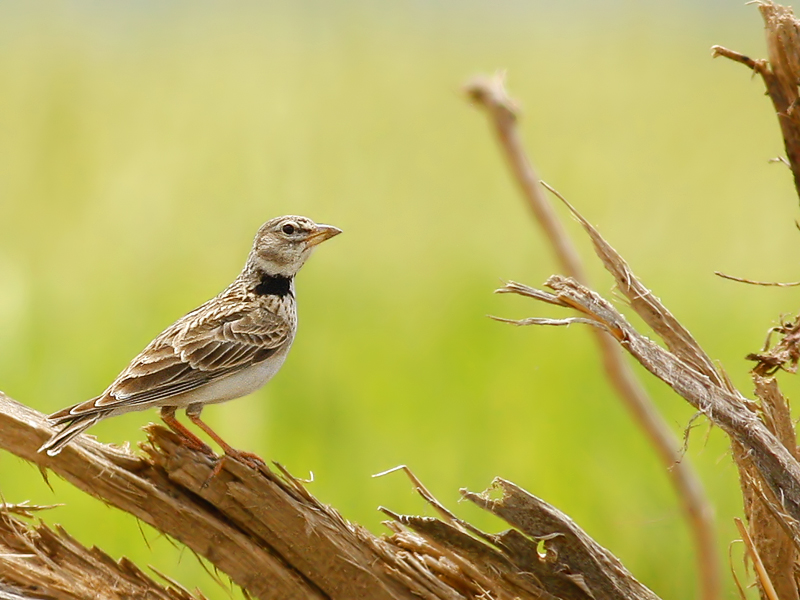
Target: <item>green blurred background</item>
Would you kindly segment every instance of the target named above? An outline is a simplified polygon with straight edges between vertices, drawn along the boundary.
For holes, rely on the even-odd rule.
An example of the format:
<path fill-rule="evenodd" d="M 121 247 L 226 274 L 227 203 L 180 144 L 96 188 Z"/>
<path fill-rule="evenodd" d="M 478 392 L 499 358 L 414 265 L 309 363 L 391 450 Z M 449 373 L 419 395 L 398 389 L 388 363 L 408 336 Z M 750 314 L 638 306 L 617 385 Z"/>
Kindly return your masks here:
<path fill-rule="evenodd" d="M 400 474 L 372 480 L 371 474 L 407 463 L 441 500 L 481 527 L 497 531 L 503 524 L 458 501 L 458 488 L 484 489 L 495 475 L 508 478 L 562 508 L 665 599 L 693 597 L 696 584 L 692 543 L 662 468 L 603 379 L 591 337 L 585 329 L 518 329 L 490 321 L 486 314 L 516 317 L 564 314 L 522 299 L 491 294 L 504 278 L 538 285 L 557 269 L 506 171 L 483 116 L 465 102 L 459 88 L 470 75 L 507 68 L 509 90 L 523 105 L 522 133 L 543 177 L 563 192 L 602 232 L 747 394 L 751 392 L 744 355 L 761 347 L 767 327 L 797 308 L 797 290 L 757 288 L 720 280 L 713 270 L 766 280 L 797 280 L 797 200 L 787 168 L 767 160 L 784 152 L 764 86 L 739 65 L 709 58 L 712 43 L 763 57 L 762 23 L 756 8 L 734 0 L 697 2 L 446 2 L 87 2 L 4 2 L 0 10 L 0 390 L 46 413 L 97 394 L 157 332 L 223 288 L 238 273 L 258 225 L 279 213 L 301 213 L 346 231 L 314 256 L 298 278 L 301 326 L 293 352 L 280 374 L 257 395 L 206 410 L 207 420 L 233 444 L 286 464 L 297 476 L 315 475 L 309 490 L 353 520 L 381 533 L 379 504 L 399 512 L 431 514 Z M 52 493 L 33 467 L 2 453 L 0 491 L 9 502 L 65 503 L 43 517 L 62 524 L 83 543 L 151 565 L 214 598 L 228 598 L 188 551 L 181 551 L 145 526 L 143 536 L 134 520 L 55 481 Z M 742 504 L 725 437 L 704 425 L 692 435 L 689 451 L 715 505 L 727 596 L 732 594 L 726 554 Z M 142 441 L 141 426 L 157 417 L 151 411 L 118 418 L 91 430 L 104 442 Z M 694 412 L 658 381 L 643 379 L 669 423 L 680 433 Z M 575 223 L 568 219 L 600 292 L 611 287 Z M 785 392 L 797 398 L 800 385 L 786 377 Z"/>

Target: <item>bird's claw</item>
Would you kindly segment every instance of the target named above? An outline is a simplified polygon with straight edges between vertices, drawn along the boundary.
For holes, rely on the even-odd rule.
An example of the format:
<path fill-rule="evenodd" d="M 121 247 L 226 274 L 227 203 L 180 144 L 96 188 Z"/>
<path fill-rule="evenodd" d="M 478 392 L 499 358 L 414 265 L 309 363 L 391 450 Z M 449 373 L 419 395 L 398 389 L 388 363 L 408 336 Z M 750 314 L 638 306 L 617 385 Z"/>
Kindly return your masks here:
<path fill-rule="evenodd" d="M 262 458 L 255 454 L 250 452 L 240 451 L 229 448 L 225 456 L 244 464 L 250 468 L 259 471 L 263 468 L 266 468 L 266 463 Z M 219 458 L 211 472 L 202 485 L 200 489 L 205 489 L 213 479 L 221 473 L 224 464 L 222 458 Z"/>
<path fill-rule="evenodd" d="M 212 458 L 216 458 L 217 456 L 209 445 L 196 438 L 190 438 L 181 436 L 181 440 L 184 446 L 191 449 L 206 455 Z"/>
<path fill-rule="evenodd" d="M 266 462 L 261 457 L 254 453 L 243 451 L 236 451 L 232 453 L 230 451 L 227 455 L 236 460 L 243 463 L 249 467 L 259 471 L 262 467 L 266 467 Z"/>

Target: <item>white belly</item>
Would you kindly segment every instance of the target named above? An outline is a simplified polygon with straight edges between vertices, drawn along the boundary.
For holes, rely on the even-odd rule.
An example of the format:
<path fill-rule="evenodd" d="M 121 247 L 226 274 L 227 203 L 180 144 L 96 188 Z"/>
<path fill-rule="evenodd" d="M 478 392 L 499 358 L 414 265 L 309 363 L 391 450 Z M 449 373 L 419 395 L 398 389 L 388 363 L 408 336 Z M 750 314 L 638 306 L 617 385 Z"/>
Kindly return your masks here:
<path fill-rule="evenodd" d="M 291 344 L 288 343 L 277 353 L 262 362 L 248 368 L 207 384 L 195 390 L 181 394 L 165 400 L 158 404 L 168 406 L 186 406 L 197 403 L 206 404 L 221 403 L 247 395 L 261 388 L 278 372 L 285 360 Z"/>

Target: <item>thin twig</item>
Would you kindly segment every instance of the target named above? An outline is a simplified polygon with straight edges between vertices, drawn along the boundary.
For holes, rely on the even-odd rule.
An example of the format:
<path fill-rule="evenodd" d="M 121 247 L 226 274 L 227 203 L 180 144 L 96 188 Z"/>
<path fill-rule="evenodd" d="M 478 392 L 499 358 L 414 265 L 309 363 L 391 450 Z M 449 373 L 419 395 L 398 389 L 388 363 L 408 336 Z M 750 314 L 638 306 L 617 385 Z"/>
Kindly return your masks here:
<path fill-rule="evenodd" d="M 767 282 L 752 280 L 725 274 L 719 271 L 714 271 L 714 274 L 722 278 L 738 282 L 752 285 L 772 287 L 793 287 L 800 286 L 800 281 L 796 282 Z"/>
<path fill-rule="evenodd" d="M 748 532 L 741 519 L 734 518 L 735 523 L 756 570 L 757 575 L 763 591 L 768 600 L 779 600 L 778 596 L 762 562 L 761 558 L 758 553 Z"/>
<path fill-rule="evenodd" d="M 373 475 L 373 478 L 381 477 L 399 471 L 403 471 L 412 483 L 416 492 L 438 512 L 442 518 L 451 524 L 478 537 L 487 541 L 492 542 L 491 537 L 469 523 L 457 517 L 453 512 L 448 509 L 432 494 L 407 465 L 399 465 L 395 467 Z M 390 514 L 387 509 L 380 508 L 384 513 L 394 518 L 393 514 Z"/>
<path fill-rule="evenodd" d="M 739 596 L 740 600 L 747 600 L 746 594 L 740 582 L 735 570 L 734 565 L 732 551 L 733 545 L 738 542 L 741 542 L 741 540 L 734 540 L 729 544 L 728 549 L 728 553 L 729 565 L 732 577 L 737 589 Z"/>
<path fill-rule="evenodd" d="M 577 317 L 573 317 L 561 319 L 540 318 L 534 317 L 517 320 L 493 316 L 489 316 L 494 320 L 519 326 L 539 325 L 552 326 L 568 326 L 575 323 L 586 324 L 594 326 L 604 330 L 606 329 L 604 324 L 594 320 Z"/>
<path fill-rule="evenodd" d="M 380 478 L 399 471 L 403 471 L 412 483 L 416 492 L 438 512 L 443 519 L 452 524 L 460 521 L 457 516 L 438 501 L 407 465 L 399 465 L 397 466 L 372 475 L 373 478 Z"/>
<path fill-rule="evenodd" d="M 607 377 L 638 425 L 655 449 L 671 480 L 694 538 L 702 600 L 717 600 L 720 595 L 720 574 L 714 532 L 713 512 L 700 481 L 690 464 L 681 454 L 679 441 L 656 410 L 652 401 L 624 359 L 623 354 L 611 337 L 597 328 L 592 328 L 599 346 Z M 541 183 L 525 151 L 516 125 L 517 117 L 516 103 L 509 97 L 505 89 L 503 74 L 497 74 L 493 78 L 477 77 L 466 84 L 465 90 L 469 98 L 486 112 L 514 177 L 536 218 L 553 248 L 557 259 L 565 274 L 582 283 L 588 282 L 579 254 L 542 190 Z"/>
<path fill-rule="evenodd" d="M 762 59 L 756 60 L 736 51 L 724 47 L 719 45 L 715 45 L 711 47 L 712 53 L 712 59 L 721 56 L 742 64 L 750 68 L 755 72 L 761 73 L 767 66 L 767 62 Z"/>
<path fill-rule="evenodd" d="M 791 168 L 791 165 L 786 157 L 782 156 L 778 156 L 768 160 L 769 163 L 780 163 L 786 166 Z"/>

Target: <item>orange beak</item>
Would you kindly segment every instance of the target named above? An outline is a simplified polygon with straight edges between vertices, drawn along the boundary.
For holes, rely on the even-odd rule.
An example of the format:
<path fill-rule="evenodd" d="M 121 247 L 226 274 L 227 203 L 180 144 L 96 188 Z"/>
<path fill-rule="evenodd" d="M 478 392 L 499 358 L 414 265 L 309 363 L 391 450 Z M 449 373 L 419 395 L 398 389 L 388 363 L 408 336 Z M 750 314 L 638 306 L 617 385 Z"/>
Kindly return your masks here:
<path fill-rule="evenodd" d="M 306 239 L 306 244 L 309 248 L 317 245 L 328 239 L 329 239 L 343 232 L 338 228 L 330 225 L 318 224 L 316 230 Z"/>

